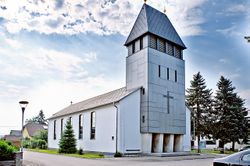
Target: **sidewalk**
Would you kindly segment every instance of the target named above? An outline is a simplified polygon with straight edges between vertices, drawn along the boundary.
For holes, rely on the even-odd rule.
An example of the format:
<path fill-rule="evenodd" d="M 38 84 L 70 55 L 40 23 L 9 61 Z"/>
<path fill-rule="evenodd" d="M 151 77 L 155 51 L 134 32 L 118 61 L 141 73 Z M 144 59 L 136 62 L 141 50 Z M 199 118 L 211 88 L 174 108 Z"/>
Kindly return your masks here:
<path fill-rule="evenodd" d="M 101 159 L 102 160 L 112 160 L 135 161 L 175 161 L 188 160 L 192 160 L 205 159 L 220 158 L 225 156 L 227 155 L 217 154 L 194 154 L 190 153 L 190 155 L 181 155 L 177 156 L 172 154 L 172 156 L 168 155 L 160 154 L 157 156 L 158 155 L 142 156 L 129 156 L 118 158 L 109 157 Z"/>

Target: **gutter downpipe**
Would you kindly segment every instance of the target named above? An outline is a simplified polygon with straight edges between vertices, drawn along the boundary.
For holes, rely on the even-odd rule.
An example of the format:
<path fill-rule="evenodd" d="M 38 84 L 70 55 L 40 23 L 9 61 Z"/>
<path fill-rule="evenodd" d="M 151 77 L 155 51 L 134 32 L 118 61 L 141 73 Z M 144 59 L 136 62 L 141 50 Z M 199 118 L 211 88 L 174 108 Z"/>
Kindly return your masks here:
<path fill-rule="evenodd" d="M 113 102 L 113 105 L 116 109 L 116 154 L 118 151 L 118 108 L 115 102 Z"/>

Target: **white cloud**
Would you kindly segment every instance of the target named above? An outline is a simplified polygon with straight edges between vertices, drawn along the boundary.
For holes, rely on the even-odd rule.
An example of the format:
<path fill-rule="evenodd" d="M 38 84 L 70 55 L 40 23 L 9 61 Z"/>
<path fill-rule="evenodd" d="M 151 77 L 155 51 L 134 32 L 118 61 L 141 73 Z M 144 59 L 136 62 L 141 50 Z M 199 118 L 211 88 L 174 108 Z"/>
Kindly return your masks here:
<path fill-rule="evenodd" d="M 17 49 L 21 48 L 22 44 L 16 40 L 14 40 L 9 38 L 5 38 L 5 42 L 8 43 L 6 44 L 15 49 Z"/>
<path fill-rule="evenodd" d="M 238 32 L 240 31 L 236 28 L 239 28 L 235 25 L 232 26 L 224 29 L 217 29 L 216 32 L 220 33 L 228 37 L 235 36 L 243 36 L 242 32 Z"/>
<path fill-rule="evenodd" d="M 84 53 L 81 55 L 76 55 L 69 53 L 61 52 L 59 51 L 40 48 L 34 48 L 34 50 L 25 50 L 20 53 L 13 52 L 10 50 L 2 50 L 2 57 L 4 56 L 8 58 L 8 63 L 2 64 L 0 72 L 1 75 L 6 75 L 14 77 L 35 77 L 38 75 L 48 75 L 55 74 L 59 77 L 66 79 L 72 78 L 77 72 L 77 76 L 85 76 L 89 73 L 84 69 L 84 64 L 90 63 L 96 60 L 97 56 L 95 52 Z"/>
<path fill-rule="evenodd" d="M 245 101 L 246 105 L 246 106 L 249 110 L 250 108 L 250 89 L 247 89 L 243 90 L 239 93 L 240 97 L 241 97 L 247 101 Z"/>
<path fill-rule="evenodd" d="M 240 4 L 236 4 L 238 5 L 233 4 L 233 5 L 229 7 L 226 11 L 232 13 L 247 13 L 249 10 L 249 6 L 248 5 Z"/>
<path fill-rule="evenodd" d="M 21 1 L 17 4 L 15 0 L 2 1 L 1 7 L 2 6 L 6 7 L 5 11 L 0 9 L 0 16 L 6 20 L 4 25 L 10 33 L 16 33 L 23 29 L 30 31 L 35 31 L 47 34 L 55 33 L 62 34 L 75 34 L 80 33 L 93 32 L 101 35 L 105 34 L 106 35 L 119 33 L 126 36 L 129 32 L 134 22 L 143 2 L 134 2 L 134 0 L 86 0 L 82 1 L 80 0 L 70 1 L 72 0 L 58 1 L 43 0 L 29 1 Z M 177 28 L 178 32 L 183 36 L 189 36 L 201 34 L 203 31 L 199 26 L 205 21 L 202 17 L 202 12 L 199 8 L 206 0 L 179 1 L 171 0 L 168 1 L 164 0 L 158 1 L 149 1 L 148 3 L 158 9 L 163 11 L 163 6 L 166 5 L 167 13 L 173 23 Z"/>

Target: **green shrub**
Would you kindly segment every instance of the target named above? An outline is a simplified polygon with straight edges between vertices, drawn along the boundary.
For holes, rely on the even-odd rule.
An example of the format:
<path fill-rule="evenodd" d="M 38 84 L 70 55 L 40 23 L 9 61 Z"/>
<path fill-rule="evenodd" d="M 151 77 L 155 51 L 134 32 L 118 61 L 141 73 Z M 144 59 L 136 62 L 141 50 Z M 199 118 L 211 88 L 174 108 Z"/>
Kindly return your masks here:
<path fill-rule="evenodd" d="M 31 145 L 29 144 L 31 144 L 30 141 L 31 140 L 23 140 L 22 143 L 23 147 L 26 148 L 31 148 Z"/>
<path fill-rule="evenodd" d="M 13 146 L 8 144 L 6 141 L 0 140 L 0 161 L 9 160 L 13 160 L 14 158 L 14 154 L 16 150 L 17 149 Z"/>
<path fill-rule="evenodd" d="M 80 155 L 83 155 L 83 150 L 81 148 L 76 152 Z"/>
<path fill-rule="evenodd" d="M 100 153 L 99 155 L 100 157 L 104 157 L 104 154 Z"/>
<path fill-rule="evenodd" d="M 118 152 L 117 151 L 114 155 L 114 157 L 122 157 L 122 153 Z"/>
<path fill-rule="evenodd" d="M 38 146 L 37 144 L 37 148 L 42 149 L 47 149 L 47 142 L 44 140 L 38 139 L 37 142 Z"/>
<path fill-rule="evenodd" d="M 33 149 L 37 148 L 40 149 L 47 149 L 47 144 L 45 140 L 37 139 L 33 139 L 30 141 L 30 145 L 27 146 Z"/>

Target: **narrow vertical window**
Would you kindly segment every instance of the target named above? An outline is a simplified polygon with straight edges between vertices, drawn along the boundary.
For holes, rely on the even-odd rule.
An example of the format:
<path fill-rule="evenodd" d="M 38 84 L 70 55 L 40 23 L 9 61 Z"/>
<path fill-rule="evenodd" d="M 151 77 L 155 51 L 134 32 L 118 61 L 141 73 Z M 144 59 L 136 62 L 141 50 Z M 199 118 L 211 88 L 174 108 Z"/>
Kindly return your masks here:
<path fill-rule="evenodd" d="M 164 40 L 162 39 L 158 39 L 158 45 L 157 49 L 162 52 L 166 52 L 166 45 Z"/>
<path fill-rule="evenodd" d="M 91 123 L 90 128 L 91 126 L 90 133 L 91 131 L 90 135 L 90 139 L 95 139 L 95 129 L 96 125 L 95 122 L 96 124 L 95 117 L 95 112 L 91 112 Z"/>
<path fill-rule="evenodd" d="M 69 117 L 69 121 L 72 126 L 72 117 Z"/>
<path fill-rule="evenodd" d="M 177 70 L 175 70 L 175 82 L 177 82 Z"/>
<path fill-rule="evenodd" d="M 82 139 L 83 137 L 83 125 L 82 114 L 80 114 L 79 117 L 79 139 Z"/>
<path fill-rule="evenodd" d="M 161 77 L 161 67 L 162 66 L 158 65 L 158 77 Z"/>
<path fill-rule="evenodd" d="M 63 126 L 64 128 L 63 123 L 63 119 L 61 119 L 61 138 L 63 134 Z"/>
<path fill-rule="evenodd" d="M 168 43 L 168 49 L 167 53 L 172 56 L 174 56 L 174 46 L 170 43 Z"/>
<path fill-rule="evenodd" d="M 56 120 L 54 120 L 54 126 L 53 137 L 55 141 L 56 139 Z"/>
<path fill-rule="evenodd" d="M 150 35 L 150 47 L 154 49 L 157 49 L 157 40 L 156 36 Z"/>
<path fill-rule="evenodd" d="M 167 68 L 167 80 L 169 80 L 169 68 Z"/>
<path fill-rule="evenodd" d="M 143 37 L 141 37 L 140 40 L 140 50 L 144 49 L 143 48 Z"/>
<path fill-rule="evenodd" d="M 133 42 L 132 45 L 132 53 L 135 53 L 135 42 Z"/>

